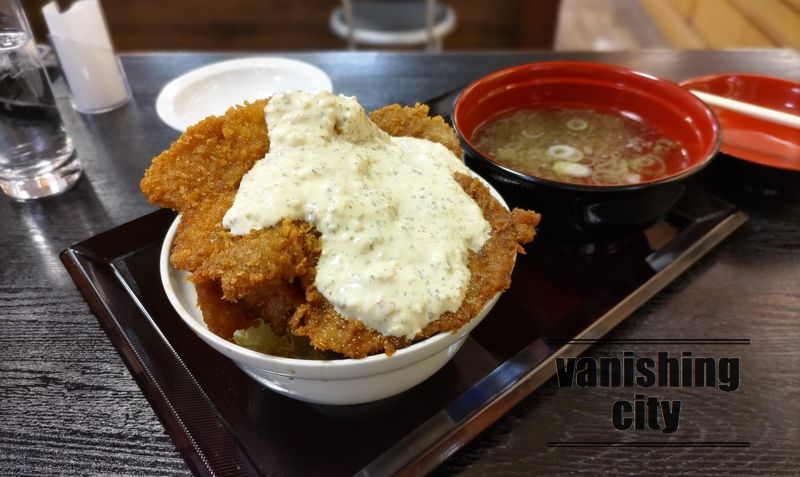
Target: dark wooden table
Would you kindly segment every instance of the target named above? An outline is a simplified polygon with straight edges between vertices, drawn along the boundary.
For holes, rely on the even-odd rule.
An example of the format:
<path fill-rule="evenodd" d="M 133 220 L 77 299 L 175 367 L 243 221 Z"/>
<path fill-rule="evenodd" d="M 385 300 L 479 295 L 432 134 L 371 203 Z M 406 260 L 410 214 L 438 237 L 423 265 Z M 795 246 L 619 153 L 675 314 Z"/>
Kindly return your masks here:
<path fill-rule="evenodd" d="M 741 358 L 741 389 L 728 394 L 716 388 L 643 389 L 617 388 L 560 388 L 553 378 L 435 470 L 439 475 L 471 475 L 700 473 L 707 475 L 797 474 L 800 436 L 800 350 L 800 199 L 795 194 L 772 196 L 734 191 L 728 197 L 749 214 L 751 220 L 608 335 L 617 339 L 749 338 L 750 345 L 622 346 L 640 356 L 655 356 L 658 351 L 693 351 L 695 356 L 732 356 Z M 134 95 L 127 106 L 102 115 L 80 115 L 71 110 L 61 82 L 56 83 L 64 116 L 87 174 L 75 189 L 57 198 L 21 203 L 0 197 L 0 475 L 185 475 L 188 470 L 145 398 L 58 259 L 59 252 L 74 243 L 155 210 L 139 193 L 138 183 L 151 158 L 179 136 L 156 117 L 154 101 L 163 84 L 185 71 L 233 55 L 172 53 L 126 55 L 122 58 Z M 368 110 L 390 102 L 408 103 L 434 97 L 496 68 L 529 61 L 576 59 L 621 64 L 676 81 L 714 72 L 748 72 L 800 80 L 800 53 L 788 50 L 755 51 L 663 51 L 600 53 L 484 53 L 429 56 L 422 54 L 327 53 L 290 55 L 318 65 L 331 75 L 336 92 L 357 96 Z M 611 425 L 611 403 L 622 399 L 632 401 L 634 392 L 683 401 L 679 435 L 682 442 L 750 442 L 747 448 L 691 447 L 661 448 L 610 447 L 570 448 L 547 447 L 548 441 L 614 441 L 622 432 L 635 433 L 643 439 L 661 436 L 653 431 L 616 431 Z M 589 348 L 588 356 L 619 356 L 620 344 L 600 344 Z"/>

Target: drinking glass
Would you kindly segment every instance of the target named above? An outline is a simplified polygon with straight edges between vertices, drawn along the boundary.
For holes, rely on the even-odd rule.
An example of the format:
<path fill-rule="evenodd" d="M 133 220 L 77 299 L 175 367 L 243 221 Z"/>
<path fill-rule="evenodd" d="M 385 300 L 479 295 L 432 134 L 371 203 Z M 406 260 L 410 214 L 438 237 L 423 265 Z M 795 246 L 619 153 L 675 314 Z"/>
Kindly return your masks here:
<path fill-rule="evenodd" d="M 0 190 L 10 197 L 21 200 L 39 198 L 64 192 L 75 184 L 80 177 L 82 170 L 71 139 L 66 131 L 54 97 L 46 70 L 41 59 L 23 8 L 18 0 L 0 0 Z"/>

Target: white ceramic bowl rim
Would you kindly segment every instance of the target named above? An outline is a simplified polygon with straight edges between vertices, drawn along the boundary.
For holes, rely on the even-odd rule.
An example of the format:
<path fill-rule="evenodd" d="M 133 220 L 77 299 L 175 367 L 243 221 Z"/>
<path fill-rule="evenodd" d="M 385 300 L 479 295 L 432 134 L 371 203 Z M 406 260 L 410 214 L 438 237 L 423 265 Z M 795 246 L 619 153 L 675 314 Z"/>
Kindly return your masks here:
<path fill-rule="evenodd" d="M 162 284 L 170 302 L 183 321 L 206 341 L 229 354 L 246 360 L 248 365 L 256 367 L 262 372 L 287 376 L 318 375 L 323 374 L 330 378 L 362 377 L 374 374 L 381 374 L 387 370 L 404 366 L 433 355 L 460 339 L 477 325 L 493 306 L 499 297 L 499 293 L 489 300 L 482 311 L 469 322 L 454 332 L 444 332 L 398 350 L 390 357 L 382 353 L 358 359 L 348 358 L 329 360 L 317 360 L 290 358 L 269 355 L 249 349 L 226 340 L 210 331 L 202 320 L 202 315 L 196 307 L 192 307 L 196 314 L 191 313 L 183 299 L 187 296 L 174 283 L 182 283 L 186 286 L 194 286 L 185 280 L 186 272 L 175 269 L 169 262 L 171 247 L 180 220 L 177 216 L 166 234 L 160 254 L 160 272 Z M 276 371 L 281 368 L 286 371 Z"/>
<path fill-rule="evenodd" d="M 194 69 L 172 80 L 163 87 L 156 100 L 156 112 L 166 124 L 180 131 L 210 115 L 223 114 L 230 106 L 267 97 L 277 92 L 300 89 L 333 91 L 330 77 L 321 69 L 309 63 L 290 58 L 257 56 L 223 61 L 210 64 Z"/>
<path fill-rule="evenodd" d="M 451 332 L 443 332 L 398 350 L 391 356 L 381 353 L 358 359 L 348 358 L 329 360 L 314 360 L 282 357 L 269 355 L 249 349 L 226 340 L 210 331 L 206 326 L 199 309 L 192 303 L 193 314 L 181 298 L 186 298 L 176 286 L 194 286 L 185 279 L 187 272 L 175 269 L 169 259 L 173 242 L 180 219 L 179 215 L 173 222 L 164 239 L 161 249 L 159 263 L 162 285 L 170 302 L 183 321 L 193 329 L 206 342 L 231 357 L 236 356 L 236 360 L 245 360 L 247 365 L 258 368 L 260 372 L 286 376 L 323 376 L 327 379 L 362 377 L 383 373 L 389 370 L 403 367 L 436 354 L 464 337 L 486 316 L 500 297 L 500 292 L 495 294 L 475 317 L 459 329 Z M 493 197 L 508 210 L 508 205 L 496 189 L 476 173 L 469 171 L 471 175 L 482 182 L 489 190 Z"/>

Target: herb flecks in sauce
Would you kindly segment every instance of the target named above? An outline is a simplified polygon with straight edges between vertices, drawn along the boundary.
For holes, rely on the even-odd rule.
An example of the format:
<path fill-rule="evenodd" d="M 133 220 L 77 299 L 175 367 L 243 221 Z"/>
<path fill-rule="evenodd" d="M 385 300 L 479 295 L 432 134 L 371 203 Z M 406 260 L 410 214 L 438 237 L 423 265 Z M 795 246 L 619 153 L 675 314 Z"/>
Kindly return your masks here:
<path fill-rule="evenodd" d="M 344 317 L 359 320 L 385 335 L 412 337 L 431 321 L 462 304 L 470 277 L 468 262 L 469 249 L 478 252 L 490 235 L 490 227 L 478 206 L 453 179 L 454 172 L 470 173 L 460 160 L 440 144 L 419 139 L 390 137 L 375 126 L 355 99 L 323 92 L 293 92 L 272 96 L 265 111 L 270 138 L 270 151 L 242 179 L 235 201 L 224 217 L 223 225 L 235 234 L 247 234 L 250 230 L 272 226 L 284 218 L 304 220 L 314 225 L 321 235 L 323 249 L 317 266 L 316 287 Z"/>

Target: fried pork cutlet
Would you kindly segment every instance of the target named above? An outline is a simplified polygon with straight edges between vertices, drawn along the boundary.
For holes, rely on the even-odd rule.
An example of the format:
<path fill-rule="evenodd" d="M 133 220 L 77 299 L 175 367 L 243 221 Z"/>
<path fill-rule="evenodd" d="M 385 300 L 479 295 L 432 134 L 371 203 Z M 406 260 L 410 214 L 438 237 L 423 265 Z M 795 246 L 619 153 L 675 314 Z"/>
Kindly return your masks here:
<path fill-rule="evenodd" d="M 521 245 L 531 241 L 540 216 L 532 212 L 516 209 L 510 212 L 492 197 L 487 188 L 477 179 L 459 174 L 455 179 L 479 205 L 493 232 L 478 254 L 470 251 L 469 264 L 471 275 L 465 300 L 459 309 L 444 314 L 429 324 L 413 339 L 383 335 L 358 321 L 342 317 L 314 286 L 315 266 L 321 252 L 320 236 L 313 226 L 301 221 L 285 220 L 271 227 L 252 231 L 243 235 L 234 235 L 222 226 L 223 216 L 233 203 L 242 177 L 269 149 L 269 139 L 264 120 L 264 110 L 267 99 L 232 108 L 222 116 L 210 117 L 191 127 L 166 151 L 154 158 L 140 185 L 150 202 L 179 211 L 181 218 L 171 256 L 173 266 L 189 271 L 198 293 L 198 305 L 210 330 L 230 341 L 234 331 L 251 326 L 261 319 L 270 324 L 275 333 L 307 337 L 314 348 L 356 358 L 383 352 L 390 354 L 414 341 L 445 331 L 458 329 L 476 315 L 494 294 L 508 287 L 516 253 L 523 251 Z M 373 112 L 370 116 L 377 126 L 391 135 L 418 137 L 441 143 L 460 158 L 461 152 L 455 133 L 442 119 L 429 117 L 426 106 L 404 107 L 390 105 Z"/>

